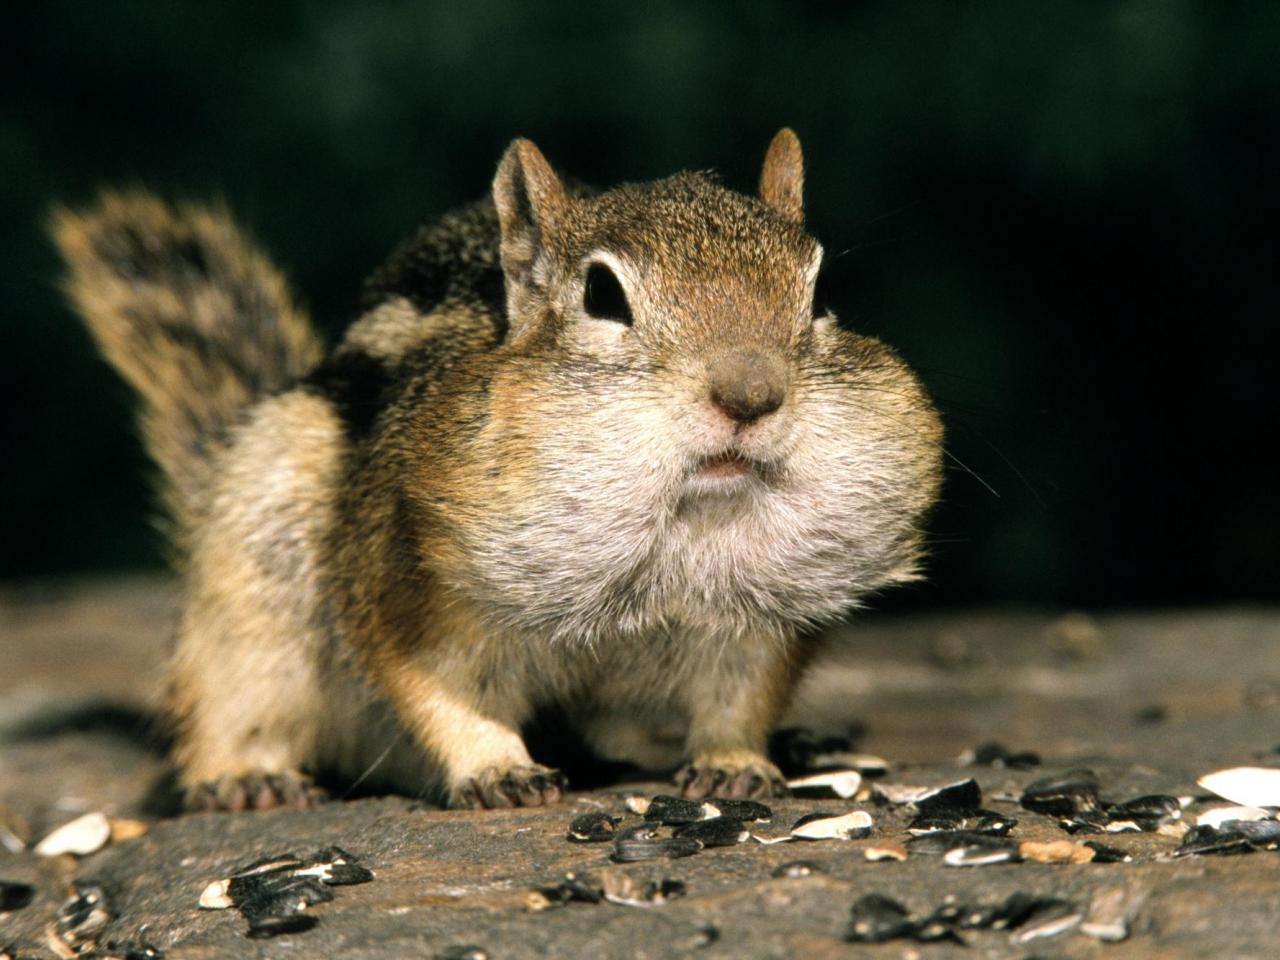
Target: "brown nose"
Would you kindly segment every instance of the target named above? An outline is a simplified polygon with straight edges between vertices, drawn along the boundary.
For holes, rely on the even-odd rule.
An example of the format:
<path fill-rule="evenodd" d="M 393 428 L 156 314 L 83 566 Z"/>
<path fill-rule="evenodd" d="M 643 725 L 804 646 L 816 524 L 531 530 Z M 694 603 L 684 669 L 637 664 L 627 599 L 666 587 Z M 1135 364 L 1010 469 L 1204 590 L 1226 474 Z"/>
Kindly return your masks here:
<path fill-rule="evenodd" d="M 780 357 L 756 351 L 745 351 L 724 355 L 712 363 L 709 369 L 710 398 L 729 417 L 742 423 L 749 423 L 778 409 L 784 401 L 788 382 L 787 368 Z"/>

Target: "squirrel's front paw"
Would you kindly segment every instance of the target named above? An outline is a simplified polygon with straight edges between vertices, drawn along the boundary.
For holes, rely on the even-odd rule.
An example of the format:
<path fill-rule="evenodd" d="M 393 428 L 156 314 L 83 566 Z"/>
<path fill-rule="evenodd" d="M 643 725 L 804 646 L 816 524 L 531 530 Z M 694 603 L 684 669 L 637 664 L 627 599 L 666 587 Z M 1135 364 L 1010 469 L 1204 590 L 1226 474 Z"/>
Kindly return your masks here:
<path fill-rule="evenodd" d="M 509 768 L 492 767 L 458 781 L 448 792 L 447 805 L 454 808 L 504 808 L 520 806 L 542 806 L 557 802 L 567 788 L 567 780 L 560 771 L 536 764 Z"/>
<path fill-rule="evenodd" d="M 283 807 L 298 809 L 308 809 L 327 799 L 325 792 L 314 784 L 308 776 L 296 771 L 269 773 L 258 769 L 241 774 L 226 774 L 213 780 L 198 784 L 188 789 L 185 798 L 186 809 L 197 811 L 227 811 L 262 810 Z"/>
<path fill-rule="evenodd" d="M 732 754 L 699 756 L 676 773 L 675 781 L 683 796 L 696 799 L 717 796 L 728 798 L 762 798 L 787 796 L 789 792 L 784 779 L 777 767 L 758 754 L 736 752 Z"/>

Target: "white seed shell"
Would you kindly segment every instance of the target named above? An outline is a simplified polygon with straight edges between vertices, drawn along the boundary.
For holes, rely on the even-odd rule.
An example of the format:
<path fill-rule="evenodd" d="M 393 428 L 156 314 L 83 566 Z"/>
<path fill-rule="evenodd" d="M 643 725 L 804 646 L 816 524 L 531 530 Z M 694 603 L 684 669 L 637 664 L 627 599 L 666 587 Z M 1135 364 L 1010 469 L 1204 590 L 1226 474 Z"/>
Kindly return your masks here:
<path fill-rule="evenodd" d="M 210 883 L 203 891 L 199 899 L 198 906 L 203 909 L 225 909 L 232 906 L 233 902 L 228 893 L 230 879 L 222 879 Z"/>
<path fill-rule="evenodd" d="M 869 862 L 892 861 L 905 861 L 908 857 L 908 852 L 903 844 L 893 843 L 885 843 L 887 844 L 869 846 L 864 849 L 864 857 Z"/>
<path fill-rule="evenodd" d="M 1212 808 L 1201 813 L 1197 819 L 1197 825 L 1217 828 L 1227 821 L 1254 821 L 1268 819 L 1272 816 L 1269 811 L 1254 807 L 1236 806 L 1225 806 Z"/>
<path fill-rule="evenodd" d="M 1238 767 L 1215 772 L 1204 776 L 1197 781 L 1200 786 L 1240 806 L 1272 808 L 1280 807 L 1280 768 Z"/>
<path fill-rule="evenodd" d="M 111 833 L 109 821 L 102 812 L 91 812 L 55 829 L 42 839 L 34 851 L 41 856 L 51 857 L 67 854 L 82 856 L 93 853 L 107 843 Z"/>
<path fill-rule="evenodd" d="M 862 781 L 862 775 L 856 770 L 840 770 L 813 774 L 787 781 L 787 786 L 793 790 L 799 789 L 828 787 L 838 797 L 845 799 L 851 798 L 857 793 Z"/>
<path fill-rule="evenodd" d="M 857 834 L 864 834 L 872 828 L 873 818 L 864 811 L 856 810 L 845 814 L 811 821 L 793 829 L 790 836 L 802 839 L 848 839 Z"/>

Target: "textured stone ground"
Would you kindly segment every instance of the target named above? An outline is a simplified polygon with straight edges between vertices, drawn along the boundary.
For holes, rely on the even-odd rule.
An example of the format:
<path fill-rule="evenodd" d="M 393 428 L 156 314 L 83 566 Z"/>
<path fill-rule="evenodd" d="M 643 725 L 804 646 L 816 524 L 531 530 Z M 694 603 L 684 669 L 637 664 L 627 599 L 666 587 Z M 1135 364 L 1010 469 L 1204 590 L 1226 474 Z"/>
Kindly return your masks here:
<path fill-rule="evenodd" d="M 48 957 L 43 931 L 74 878 L 102 883 L 115 916 L 99 940 L 149 942 L 171 957 L 433 957 L 460 943 L 482 946 L 491 957 L 950 957 L 1276 957 L 1280 949 L 1280 853 L 1167 859 L 1177 840 L 1149 834 L 1105 838 L 1135 854 L 1135 863 L 1062 865 L 1026 863 L 977 868 L 945 867 L 937 857 L 913 855 L 904 863 L 869 863 L 861 853 L 868 844 L 906 837 L 902 809 L 861 804 L 877 821 L 871 839 L 711 849 L 685 859 L 609 867 L 607 845 L 570 844 L 563 835 L 571 814 L 599 807 L 621 813 L 624 794 L 658 792 L 662 784 L 627 784 L 580 794 L 549 810 L 481 813 L 440 812 L 394 796 L 333 803 L 312 812 L 160 817 L 153 815 L 165 765 L 145 731 L 177 594 L 165 580 L 141 579 L 60 587 L 9 586 L 0 591 L 0 817 L 31 840 L 87 809 L 147 820 L 149 831 L 79 860 L 0 851 L 0 880 L 32 882 L 39 889 L 32 905 L 0 916 L 0 947 L 19 957 Z M 1275 611 L 1224 610 L 1075 617 L 1029 612 L 976 612 L 893 618 L 869 614 L 833 635 L 829 653 L 811 669 L 791 720 L 818 727 L 865 726 L 858 748 L 890 760 L 889 784 L 936 784 L 973 774 L 983 786 L 987 806 L 1021 819 L 1011 835 L 1025 839 L 1064 838 L 1054 821 L 995 799 L 1046 773 L 1086 764 L 1099 773 L 1105 800 L 1156 792 L 1194 795 L 1197 775 L 1239 763 L 1280 764 L 1280 616 Z M 925 913 L 951 893 L 967 901 L 1000 899 L 1017 890 L 1085 903 L 1098 891 L 1117 887 L 1138 906 L 1128 940 L 1106 944 L 1077 932 L 1016 944 L 1008 932 L 974 931 L 965 946 L 901 942 L 857 947 L 842 942 L 853 900 L 866 893 L 883 893 Z M 312 931 L 268 940 L 245 939 L 246 921 L 233 911 L 198 911 L 195 904 L 205 884 L 266 853 L 310 851 L 330 842 L 350 850 L 377 873 L 372 884 L 338 888 L 334 901 L 313 908 L 319 923 Z M 578 903 L 539 912 L 526 910 L 526 893 L 571 871 L 605 871 L 684 881 L 688 894 L 652 909 Z M 1042 754 L 1044 766 L 1027 772 L 957 766 L 961 750 L 992 739 Z M 776 803 L 774 833 L 805 811 L 849 808 L 844 801 L 789 800 Z M 798 857 L 818 863 L 827 874 L 799 879 L 771 879 L 772 867 Z"/>

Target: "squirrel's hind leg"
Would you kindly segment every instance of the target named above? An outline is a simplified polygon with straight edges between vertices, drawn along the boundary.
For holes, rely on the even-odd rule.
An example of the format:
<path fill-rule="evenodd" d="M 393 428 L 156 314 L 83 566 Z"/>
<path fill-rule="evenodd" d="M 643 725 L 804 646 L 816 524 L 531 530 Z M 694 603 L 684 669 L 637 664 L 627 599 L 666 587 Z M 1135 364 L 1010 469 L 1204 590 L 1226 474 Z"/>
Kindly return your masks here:
<path fill-rule="evenodd" d="M 177 721 L 174 755 L 187 806 L 192 809 L 238 810 L 312 806 L 324 796 L 303 771 L 313 765 L 322 700 L 314 659 L 289 624 L 263 614 L 250 603 L 197 603 L 188 615 L 172 668 L 172 709 Z"/>
<path fill-rule="evenodd" d="M 319 546 L 330 523 L 341 452 L 341 428 L 325 402 L 297 390 L 259 405 L 227 454 L 203 524 L 194 533 L 188 572 L 188 598 L 170 672 L 170 707 L 177 724 L 174 758 L 189 804 L 226 810 L 311 804 L 320 796 L 303 772 L 314 768 L 326 707 L 324 677 L 332 672 L 332 630 L 321 615 L 323 587 Z"/>

